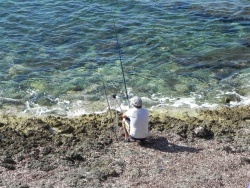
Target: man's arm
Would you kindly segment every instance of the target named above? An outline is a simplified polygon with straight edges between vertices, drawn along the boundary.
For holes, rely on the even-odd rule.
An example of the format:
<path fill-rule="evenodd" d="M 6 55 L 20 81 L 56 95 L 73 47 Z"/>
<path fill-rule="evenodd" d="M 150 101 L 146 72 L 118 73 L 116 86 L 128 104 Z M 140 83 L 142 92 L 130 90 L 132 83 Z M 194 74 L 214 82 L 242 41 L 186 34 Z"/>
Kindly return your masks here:
<path fill-rule="evenodd" d="M 125 119 L 129 117 L 124 113 L 122 116 L 122 118 L 126 118 Z"/>

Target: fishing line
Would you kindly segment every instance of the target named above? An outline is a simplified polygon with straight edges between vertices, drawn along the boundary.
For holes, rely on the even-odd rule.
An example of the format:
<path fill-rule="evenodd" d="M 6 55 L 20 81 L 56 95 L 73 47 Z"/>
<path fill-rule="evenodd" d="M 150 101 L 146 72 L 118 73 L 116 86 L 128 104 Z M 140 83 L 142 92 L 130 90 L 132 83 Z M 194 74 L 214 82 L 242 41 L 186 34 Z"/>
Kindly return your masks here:
<path fill-rule="evenodd" d="M 122 110 L 121 106 L 117 100 L 116 95 L 114 94 L 112 95 L 113 99 L 117 102 L 116 103 L 120 109 L 121 113 L 122 111 Z"/>
<path fill-rule="evenodd" d="M 127 87 L 124 71 L 123 64 L 121 54 L 121 49 L 118 37 L 116 24 L 114 16 L 114 12 L 112 8 L 111 14 L 112 13 L 113 24 L 114 30 L 116 37 L 116 41 L 119 57 L 120 62 L 122 73 L 123 79 L 125 90 L 126 97 L 128 104 L 128 106 L 130 106 L 128 96 Z"/>

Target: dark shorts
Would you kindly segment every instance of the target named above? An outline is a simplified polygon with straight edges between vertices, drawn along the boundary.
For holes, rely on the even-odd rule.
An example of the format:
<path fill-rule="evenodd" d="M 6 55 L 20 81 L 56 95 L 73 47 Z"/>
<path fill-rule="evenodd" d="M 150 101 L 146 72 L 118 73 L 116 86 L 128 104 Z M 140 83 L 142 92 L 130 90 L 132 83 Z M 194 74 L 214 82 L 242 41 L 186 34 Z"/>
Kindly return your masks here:
<path fill-rule="evenodd" d="M 137 140 L 140 141 L 145 142 L 146 138 L 135 138 L 130 135 L 130 136 L 133 140 Z"/>

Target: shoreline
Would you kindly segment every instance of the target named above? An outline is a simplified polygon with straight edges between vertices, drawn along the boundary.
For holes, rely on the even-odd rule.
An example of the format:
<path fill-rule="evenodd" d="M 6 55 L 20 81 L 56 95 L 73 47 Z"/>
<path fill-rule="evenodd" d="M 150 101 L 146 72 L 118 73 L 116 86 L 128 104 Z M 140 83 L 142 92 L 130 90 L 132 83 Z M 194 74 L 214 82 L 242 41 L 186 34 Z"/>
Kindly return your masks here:
<path fill-rule="evenodd" d="M 250 105 L 241 107 L 223 108 L 215 110 L 188 111 L 188 109 L 173 109 L 166 111 L 153 111 L 150 115 L 151 130 L 145 146 L 138 146 L 134 143 L 123 143 L 123 132 L 121 126 L 120 112 L 114 111 L 110 114 L 92 114 L 69 118 L 65 117 L 51 116 L 40 117 L 30 116 L 22 117 L 11 115 L 0 115 L 0 187 L 125 187 L 125 183 L 130 187 L 136 186 L 141 187 L 163 187 L 167 185 L 171 187 L 212 187 L 246 187 L 250 180 L 249 168 L 250 164 L 250 136 Z M 117 116 L 119 121 L 114 120 Z"/>
<path fill-rule="evenodd" d="M 71 117 L 76 117 L 87 114 L 98 114 L 105 113 L 109 108 L 120 111 L 124 111 L 129 108 L 126 102 L 122 101 L 119 97 L 115 99 L 110 96 L 108 97 L 109 104 L 107 104 L 107 100 L 104 99 L 95 101 L 82 100 L 79 94 L 76 91 L 76 97 L 74 100 L 66 99 L 57 99 L 57 102 L 53 103 L 46 103 L 46 105 L 38 103 L 16 99 L 0 97 L 0 102 L 2 105 L 0 110 L 0 114 L 18 114 L 18 116 L 50 116 Z M 161 98 L 157 102 L 154 98 L 150 99 L 146 97 L 142 97 L 144 102 L 144 106 L 152 112 L 156 112 L 165 111 L 174 115 L 180 111 L 187 111 L 188 113 L 196 111 L 211 110 L 218 110 L 227 107 L 231 108 L 249 106 L 250 102 L 249 94 L 246 94 L 246 96 L 240 96 L 236 92 L 231 94 L 225 94 L 221 99 L 214 103 L 210 101 L 211 103 L 206 102 L 202 103 L 198 100 L 192 97 Z"/>

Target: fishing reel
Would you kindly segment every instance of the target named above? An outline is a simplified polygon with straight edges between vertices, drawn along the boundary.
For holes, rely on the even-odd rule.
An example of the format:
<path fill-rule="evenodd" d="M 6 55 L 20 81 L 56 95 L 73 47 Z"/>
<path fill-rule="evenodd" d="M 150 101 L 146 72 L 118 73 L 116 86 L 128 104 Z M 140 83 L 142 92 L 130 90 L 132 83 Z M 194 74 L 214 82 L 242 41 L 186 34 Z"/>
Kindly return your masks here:
<path fill-rule="evenodd" d="M 116 97 L 116 94 L 114 94 L 112 95 L 113 99 L 116 99 L 117 95 Z"/>

